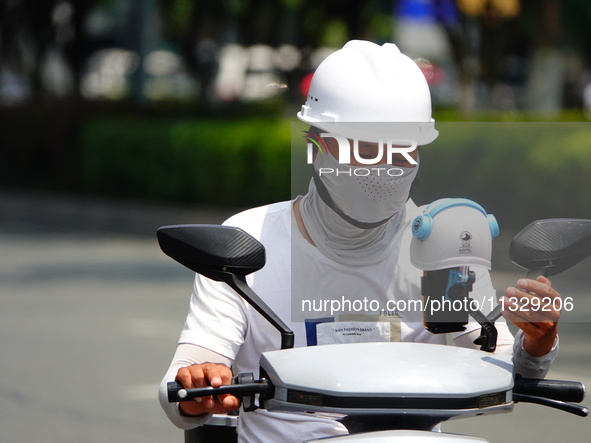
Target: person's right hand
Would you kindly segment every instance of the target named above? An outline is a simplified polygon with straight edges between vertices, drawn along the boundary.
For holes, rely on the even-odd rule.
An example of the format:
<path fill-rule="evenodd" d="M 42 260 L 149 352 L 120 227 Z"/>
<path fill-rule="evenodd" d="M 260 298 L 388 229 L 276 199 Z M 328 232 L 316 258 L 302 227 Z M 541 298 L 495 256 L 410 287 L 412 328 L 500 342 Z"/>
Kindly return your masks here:
<path fill-rule="evenodd" d="M 232 380 L 232 370 L 223 364 L 209 363 L 203 364 L 197 364 L 179 369 L 176 379 L 186 389 L 205 387 L 209 386 L 216 387 L 223 385 L 231 384 Z M 209 413 L 226 413 L 240 408 L 240 400 L 236 397 L 229 394 L 225 394 L 216 397 L 210 396 L 196 398 L 192 401 L 180 402 L 179 407 L 181 414 L 188 416 L 194 416 Z"/>

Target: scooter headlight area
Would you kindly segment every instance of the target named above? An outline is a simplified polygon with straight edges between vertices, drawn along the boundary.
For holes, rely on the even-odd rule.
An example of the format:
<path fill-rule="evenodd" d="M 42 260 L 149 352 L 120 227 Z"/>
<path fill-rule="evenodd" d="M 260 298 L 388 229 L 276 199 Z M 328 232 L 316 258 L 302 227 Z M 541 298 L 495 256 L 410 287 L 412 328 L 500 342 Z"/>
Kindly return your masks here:
<path fill-rule="evenodd" d="M 456 416 L 475 415 L 510 411 L 512 407 L 513 369 L 510 356 L 495 355 L 475 350 L 438 345 L 410 343 L 372 343 L 368 344 L 343 344 L 291 349 L 264 353 L 261 359 L 261 369 L 275 387 L 273 397 L 261 397 L 262 406 L 269 410 L 290 410 L 337 413 L 351 416 L 368 415 L 402 415 L 420 417 L 426 428 L 431 428 L 438 423 Z M 302 365 L 304 361 L 314 362 L 314 365 Z M 292 371 L 296 364 L 299 371 Z"/>

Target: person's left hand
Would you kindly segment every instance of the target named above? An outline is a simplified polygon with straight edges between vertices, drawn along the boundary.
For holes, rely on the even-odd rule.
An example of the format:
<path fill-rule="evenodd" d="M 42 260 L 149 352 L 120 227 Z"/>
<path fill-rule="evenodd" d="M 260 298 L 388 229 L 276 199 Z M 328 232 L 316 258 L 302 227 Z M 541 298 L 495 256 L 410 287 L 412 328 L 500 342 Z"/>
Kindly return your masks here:
<path fill-rule="evenodd" d="M 524 334 L 524 348 L 531 356 L 538 357 L 545 355 L 553 349 L 558 330 L 558 322 L 561 312 L 562 302 L 560 294 L 552 288 L 550 280 L 542 276 L 538 276 L 536 280 L 524 279 L 518 281 L 518 288 L 510 287 L 506 289 L 506 295 L 500 299 L 503 316 L 522 330 Z"/>

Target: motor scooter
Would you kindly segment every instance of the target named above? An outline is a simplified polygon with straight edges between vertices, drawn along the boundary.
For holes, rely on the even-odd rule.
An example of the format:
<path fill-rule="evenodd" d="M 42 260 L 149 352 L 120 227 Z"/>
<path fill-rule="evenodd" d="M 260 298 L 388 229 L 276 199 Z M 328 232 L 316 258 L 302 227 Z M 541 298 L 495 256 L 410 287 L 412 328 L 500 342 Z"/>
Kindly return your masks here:
<path fill-rule="evenodd" d="M 163 252 L 188 268 L 211 279 L 224 282 L 234 289 L 281 333 L 281 349 L 263 353 L 260 360 L 260 373 L 257 378 L 252 374 L 238 374 L 231 385 L 188 389 L 176 382 L 168 383 L 169 402 L 189 401 L 200 396 L 231 394 L 242 399 L 242 414 L 261 408 L 272 411 L 324 412 L 340 414 L 351 435 L 321 439 L 327 442 L 384 442 L 483 442 L 480 438 L 437 432 L 439 424 L 449 419 L 510 412 L 516 403 L 534 403 L 558 409 L 583 417 L 588 416 L 588 408 L 578 404 L 584 399 L 585 389 L 582 383 L 571 381 L 526 379 L 514 373 L 511 357 L 480 350 L 419 343 L 362 343 L 293 348 L 294 334 L 289 328 L 247 284 L 245 276 L 265 266 L 265 250 L 262 244 L 239 228 L 214 225 L 175 225 L 158 229 L 158 241 Z M 521 231 L 511 242 L 510 255 L 512 261 L 528 270 L 528 275 L 554 275 L 567 269 L 591 254 L 591 220 L 569 219 L 553 219 L 534 222 Z M 476 319 L 483 327 L 483 334 L 492 327 L 500 312 L 496 310 L 487 316 L 475 312 Z M 358 376 L 363 373 L 368 361 L 374 369 L 371 378 Z M 214 419 L 234 426 L 236 418 L 221 416 Z M 186 433 L 188 441 L 200 441 Z"/>

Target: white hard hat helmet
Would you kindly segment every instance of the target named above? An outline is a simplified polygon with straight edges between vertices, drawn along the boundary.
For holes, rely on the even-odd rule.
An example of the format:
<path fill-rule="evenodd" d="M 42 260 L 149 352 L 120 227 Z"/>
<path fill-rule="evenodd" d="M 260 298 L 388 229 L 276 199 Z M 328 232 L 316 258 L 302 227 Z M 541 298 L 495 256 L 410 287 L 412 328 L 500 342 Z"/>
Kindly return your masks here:
<path fill-rule="evenodd" d="M 431 99 L 428 84 L 418 65 L 406 55 L 402 54 L 396 45 L 389 43 L 380 46 L 368 41 L 354 40 L 349 42 L 341 49 L 328 56 L 318 67 L 313 77 L 306 101 L 297 115 L 300 120 L 328 132 L 338 133 L 350 138 L 373 142 L 386 139 L 414 140 L 419 146 L 430 143 L 438 136 L 438 132 L 434 127 L 434 121 L 431 117 Z"/>
<path fill-rule="evenodd" d="M 410 259 L 413 266 L 426 271 L 430 271 L 465 266 L 479 265 L 491 269 L 492 239 L 499 234 L 499 229 L 496 219 L 492 214 L 488 214 L 480 205 L 468 199 L 456 198 L 449 198 L 435 201 L 426 207 L 422 215 L 415 218 L 412 225 L 413 237 L 411 243 Z"/>

